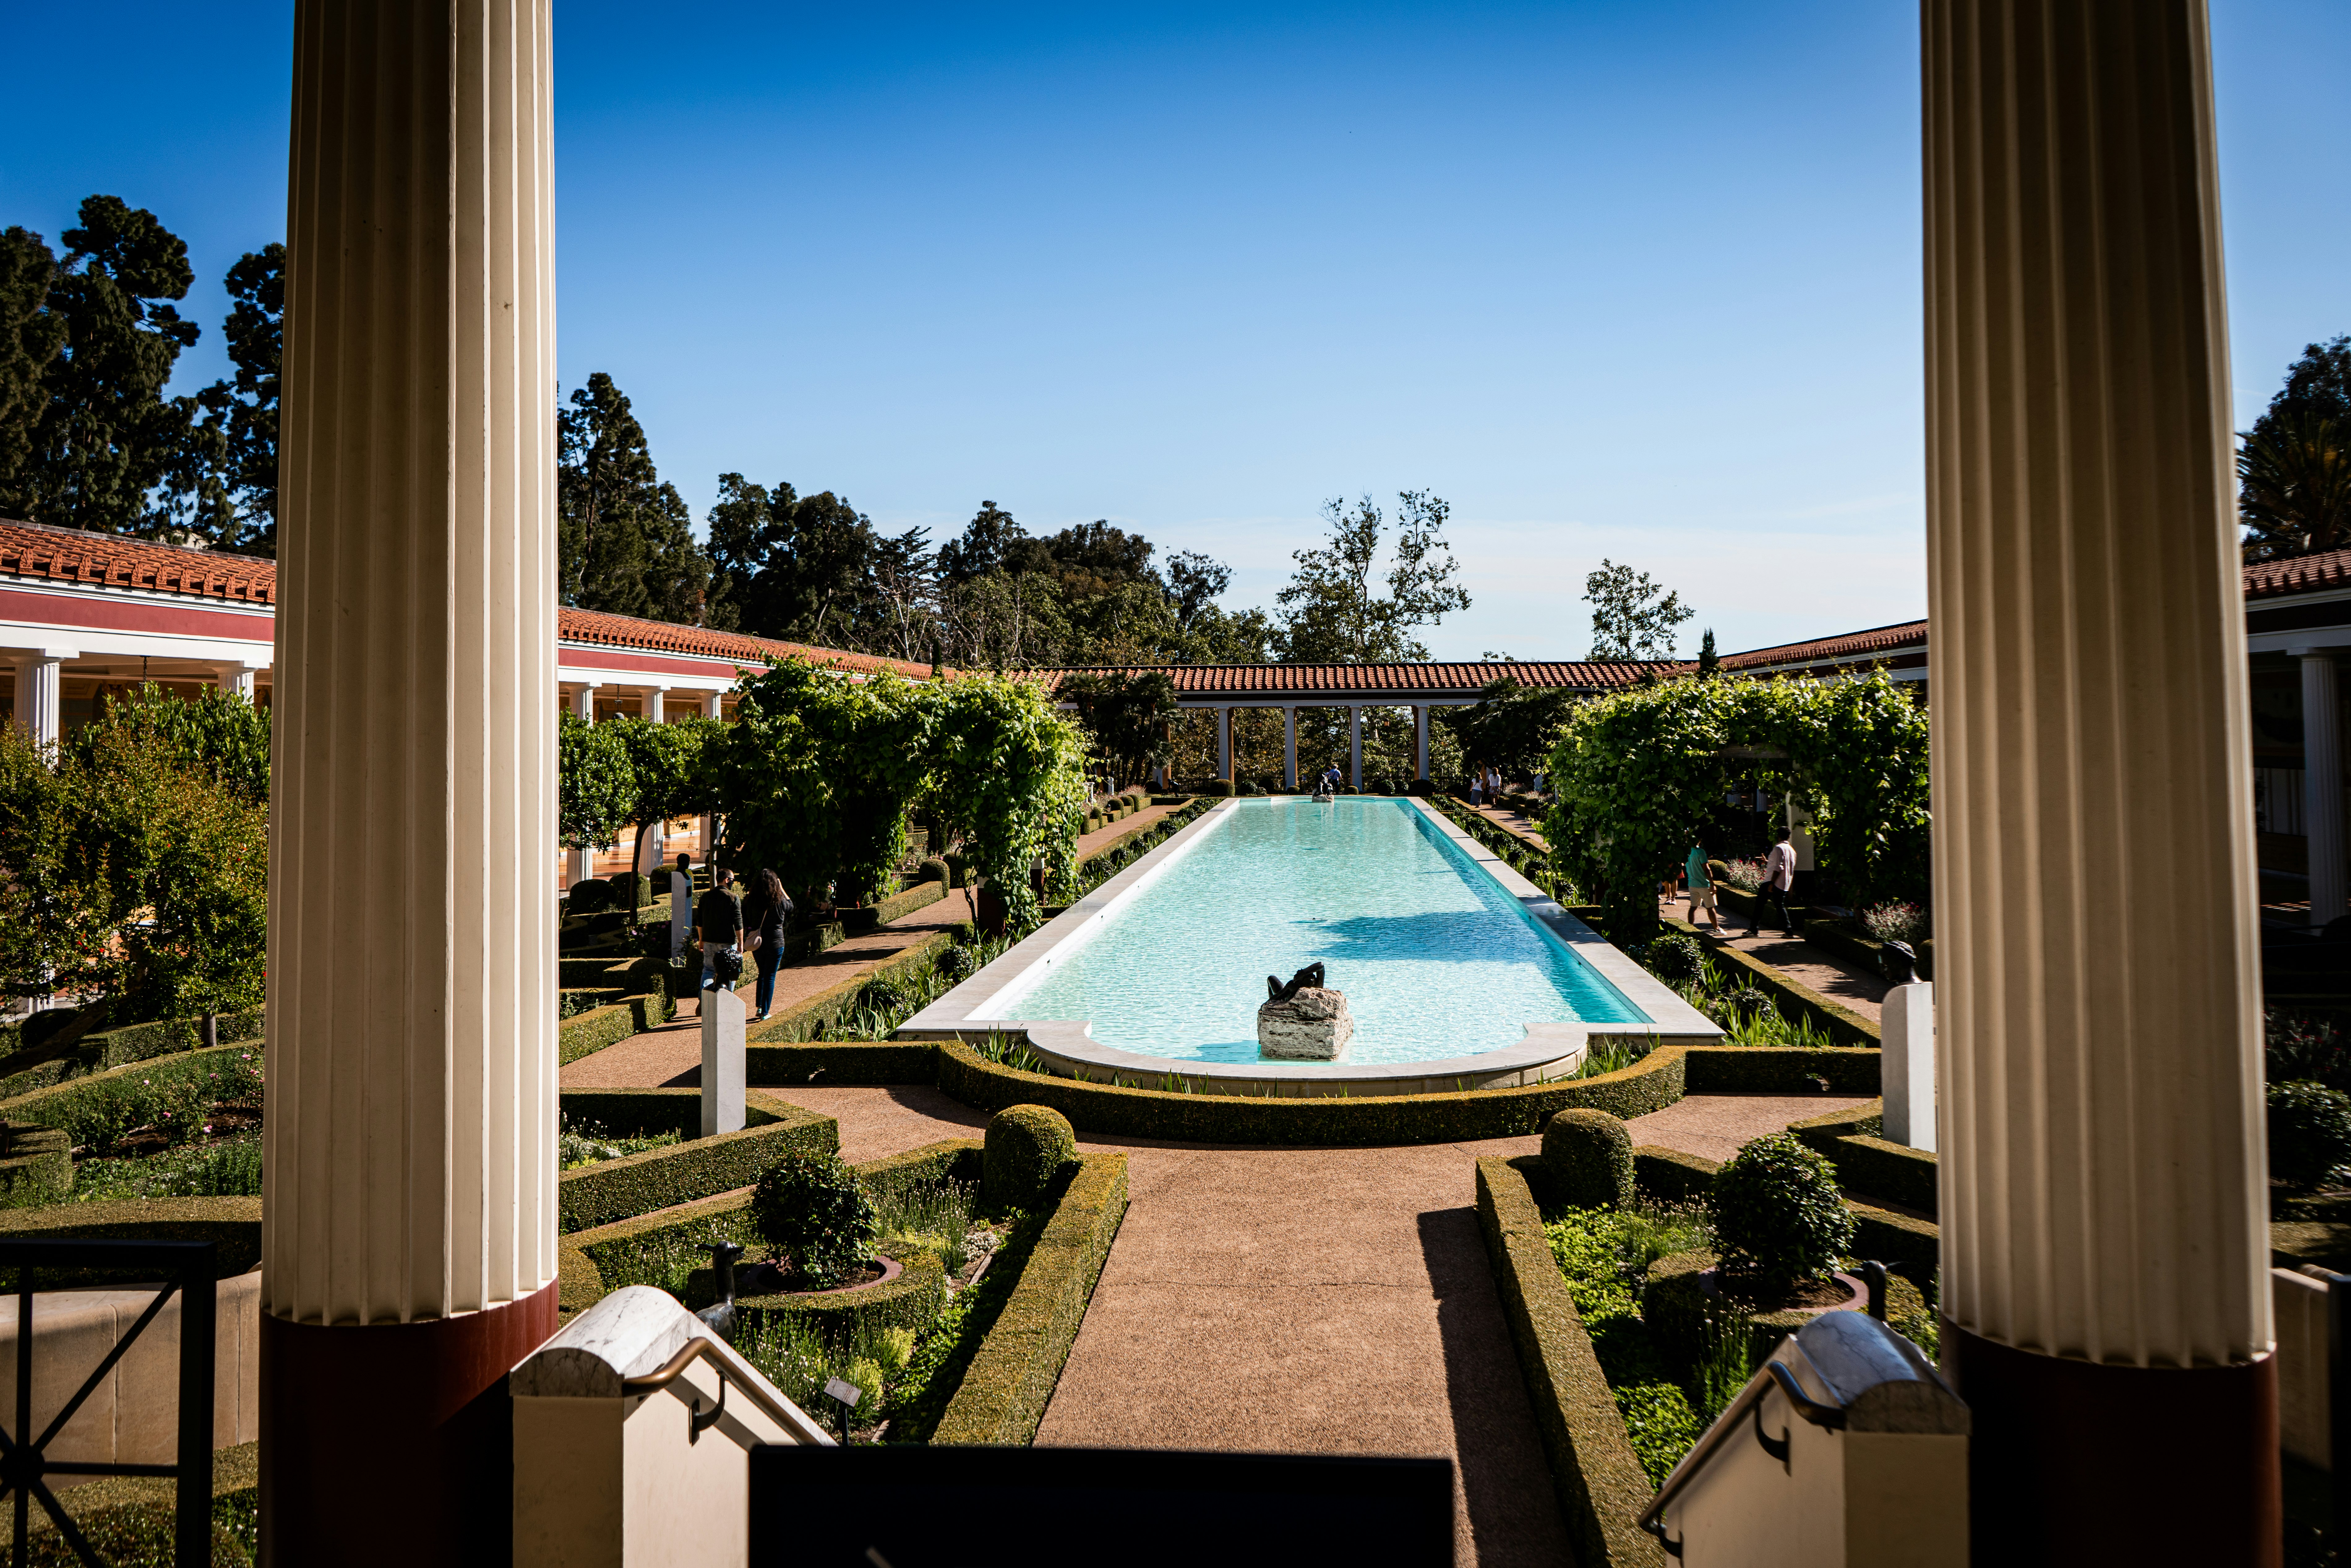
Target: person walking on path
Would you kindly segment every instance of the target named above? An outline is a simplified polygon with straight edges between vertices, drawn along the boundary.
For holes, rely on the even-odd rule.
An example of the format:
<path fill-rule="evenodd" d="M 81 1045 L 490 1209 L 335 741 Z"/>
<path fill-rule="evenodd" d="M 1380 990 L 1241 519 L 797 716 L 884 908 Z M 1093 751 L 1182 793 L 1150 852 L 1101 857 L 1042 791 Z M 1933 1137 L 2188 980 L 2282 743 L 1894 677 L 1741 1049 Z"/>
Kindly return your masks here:
<path fill-rule="evenodd" d="M 1792 831 L 1784 828 L 1782 834 L 1770 852 L 1765 862 L 1753 929 L 1760 934 L 1762 909 L 1766 904 L 1776 910 L 1783 933 L 1792 938 L 1795 934 L 1786 897 L 1794 879 L 1796 854 L 1791 841 Z"/>
<path fill-rule="evenodd" d="M 770 1011 L 784 939 L 784 926 L 793 906 L 773 870 L 762 869 L 744 902 L 743 919 L 758 973 L 755 1020 L 766 1019 Z"/>
<path fill-rule="evenodd" d="M 703 990 L 715 990 L 740 977 L 739 946 L 743 916 L 734 891 L 734 873 L 722 867 L 713 872 L 712 885 L 696 904 L 695 936 L 703 951 Z M 723 972 L 718 961 L 722 954 L 731 960 L 732 976 Z"/>
<path fill-rule="evenodd" d="M 1716 891 L 1708 873 L 1707 855 L 1701 841 L 1694 841 L 1686 861 L 1685 873 L 1688 894 L 1691 924 L 1695 925 L 1701 909 L 1707 914 L 1709 928 L 1717 935 L 1724 934 L 1718 905 Z"/>

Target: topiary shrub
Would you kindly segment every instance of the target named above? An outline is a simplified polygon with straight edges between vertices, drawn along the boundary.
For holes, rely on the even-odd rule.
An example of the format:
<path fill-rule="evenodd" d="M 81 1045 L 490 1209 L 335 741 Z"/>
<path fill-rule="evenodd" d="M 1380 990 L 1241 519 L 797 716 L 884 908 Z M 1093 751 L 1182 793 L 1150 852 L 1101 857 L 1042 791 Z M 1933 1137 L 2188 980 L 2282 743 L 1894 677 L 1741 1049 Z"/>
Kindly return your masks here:
<path fill-rule="evenodd" d="M 935 965 L 938 975 L 952 984 L 959 983 L 976 971 L 976 958 L 968 947 L 957 946 L 950 947 L 939 956 Z"/>
<path fill-rule="evenodd" d="M 1559 1202 L 1580 1208 L 1630 1206 L 1635 1197 L 1635 1166 L 1632 1140 L 1623 1120 L 1597 1109 L 1572 1108 L 1554 1113 L 1543 1133 L 1541 1153 Z"/>
<path fill-rule="evenodd" d="M 617 873 L 608 880 L 611 892 L 611 906 L 624 910 L 645 906 L 651 902 L 650 886 L 648 878 L 632 872 Z"/>
<path fill-rule="evenodd" d="M 1856 1220 L 1844 1206 L 1830 1162 L 1790 1134 L 1782 1133 L 1751 1141 L 1719 1170 L 1707 1202 L 1726 1274 L 1754 1291 L 1780 1290 L 1797 1281 L 1824 1275 L 1852 1247 Z"/>
<path fill-rule="evenodd" d="M 981 1192 L 990 1207 L 1032 1208 L 1048 1195 L 1062 1166 L 1077 1159 L 1073 1127 L 1063 1114 L 1048 1107 L 1028 1104 L 1009 1106 L 992 1116 L 984 1134 Z"/>
<path fill-rule="evenodd" d="M 828 1288 L 867 1258 L 879 1223 L 875 1207 L 849 1166 L 834 1153 L 793 1153 L 778 1160 L 760 1176 L 751 1196 L 752 1218 L 760 1235 L 813 1287 Z"/>
<path fill-rule="evenodd" d="M 2270 1084 L 2266 1096 L 2270 1175 L 2297 1190 L 2307 1190 L 2322 1185 L 2336 1169 L 2351 1162 L 2351 1096 L 2308 1080 Z"/>
<path fill-rule="evenodd" d="M 914 879 L 915 884 L 929 882 L 936 882 L 944 885 L 949 883 L 951 877 L 950 866 L 943 857 L 930 856 L 919 861 Z"/>
<path fill-rule="evenodd" d="M 887 977 L 871 980 L 860 990 L 857 1005 L 883 1012 L 890 1012 L 905 1007 L 910 999 L 904 988 Z"/>
<path fill-rule="evenodd" d="M 1703 972 L 1704 956 L 1702 948 L 1695 937 L 1680 934 L 1671 934 L 1658 937 L 1649 944 L 1643 962 L 1653 975 L 1671 985 L 1685 984 L 1698 979 Z"/>
<path fill-rule="evenodd" d="M 1217 779 L 1210 780 L 1204 792 L 1207 796 L 1213 798 L 1230 798 L 1235 792 L 1232 781 L 1228 779 Z"/>
<path fill-rule="evenodd" d="M 591 879 L 574 884 L 568 892 L 569 913 L 576 915 L 601 912 L 613 906 L 611 885 L 602 879 Z"/>

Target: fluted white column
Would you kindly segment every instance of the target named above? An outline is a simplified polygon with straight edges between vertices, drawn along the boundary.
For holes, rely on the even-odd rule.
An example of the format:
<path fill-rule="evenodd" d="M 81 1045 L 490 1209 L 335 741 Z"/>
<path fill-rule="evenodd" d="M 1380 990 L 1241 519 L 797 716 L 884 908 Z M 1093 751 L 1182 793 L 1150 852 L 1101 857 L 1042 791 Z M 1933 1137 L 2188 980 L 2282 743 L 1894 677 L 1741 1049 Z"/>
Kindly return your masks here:
<path fill-rule="evenodd" d="M 1416 780 L 1426 780 L 1429 779 L 1429 728 L 1430 706 L 1424 705 L 1414 707 L 1416 739 Z"/>
<path fill-rule="evenodd" d="M 2336 671 L 2332 649 L 2296 650 L 2301 668 L 2305 799 L 2304 810 L 2311 925 L 2321 927 L 2346 914 L 2346 893 L 2341 747 Z"/>
<path fill-rule="evenodd" d="M 224 666 L 216 671 L 218 689 L 225 693 L 241 696 L 250 702 L 255 699 L 256 670 L 254 666 L 239 664 Z"/>
<path fill-rule="evenodd" d="M 1288 706 L 1283 708 L 1285 731 L 1284 750 L 1284 784 L 1287 789 L 1296 789 L 1298 782 L 1296 733 L 1296 706 Z"/>
<path fill-rule="evenodd" d="M 1928 0 L 1924 7 L 1928 502 L 1937 926 L 1945 1142 L 1940 1207 L 1946 1363 L 1973 1410 L 1978 1561 L 2276 1561 L 2276 1445 L 2265 1205 L 2250 750 L 2208 35 L 2202 0 Z"/>
<path fill-rule="evenodd" d="M 1362 710 L 1360 705 L 1350 705 L 1348 708 L 1350 734 L 1350 783 L 1360 791 L 1363 782 L 1362 754 Z"/>
<path fill-rule="evenodd" d="M 714 692 L 704 696 L 703 712 L 705 716 L 716 720 L 723 718 L 723 693 Z"/>
<path fill-rule="evenodd" d="M 263 1547 L 277 1561 L 452 1561 L 471 1531 L 498 1526 L 507 1458 L 494 1430 L 465 1414 L 556 1321 L 555 942 L 539 881 L 555 823 L 554 305 L 548 0 L 298 0 L 294 57 L 273 782 L 263 1336 Z"/>
<path fill-rule="evenodd" d="M 61 737 L 62 717 L 61 662 L 78 656 L 77 651 L 67 649 L 38 649 L 20 657 L 16 673 L 14 708 L 15 721 L 37 745 L 55 745 Z"/>
<path fill-rule="evenodd" d="M 1219 748 L 1218 774 L 1222 778 L 1229 780 L 1234 778 L 1233 711 L 1229 706 L 1217 709 Z"/>

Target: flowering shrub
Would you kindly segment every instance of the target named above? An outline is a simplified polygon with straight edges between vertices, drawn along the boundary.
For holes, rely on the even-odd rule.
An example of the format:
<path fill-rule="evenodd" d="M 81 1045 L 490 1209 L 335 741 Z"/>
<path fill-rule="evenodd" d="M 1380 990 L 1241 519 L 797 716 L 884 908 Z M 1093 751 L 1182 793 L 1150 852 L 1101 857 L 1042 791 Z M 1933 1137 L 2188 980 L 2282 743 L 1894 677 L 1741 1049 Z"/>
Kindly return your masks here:
<path fill-rule="evenodd" d="M 110 1155 L 127 1134 L 148 1126 L 159 1130 L 171 1144 L 183 1143 L 207 1130 L 209 1112 L 221 1103 L 257 1099 L 262 1091 L 264 1061 L 260 1051 L 226 1046 L 158 1060 L 111 1075 L 72 1082 L 22 1106 L 15 1115 L 64 1131 L 74 1145 L 96 1155 Z"/>
<path fill-rule="evenodd" d="M 1917 904 L 1907 903 L 1886 903 L 1866 909 L 1861 918 L 1865 929 L 1871 937 L 1881 942 L 1900 942 L 1913 945 L 1927 933 L 1928 920 L 1928 912 Z"/>
<path fill-rule="evenodd" d="M 1731 860 L 1725 864 L 1723 880 L 1739 891 L 1752 894 L 1761 886 L 1763 873 L 1761 862 L 1750 859 Z"/>
<path fill-rule="evenodd" d="M 2326 1019 L 2272 1009 L 2264 1012 L 2267 1078 L 2273 1084 L 2296 1080 L 2314 1081 L 2337 1090 L 2351 1090 L 2351 1051 L 2337 1027 Z"/>

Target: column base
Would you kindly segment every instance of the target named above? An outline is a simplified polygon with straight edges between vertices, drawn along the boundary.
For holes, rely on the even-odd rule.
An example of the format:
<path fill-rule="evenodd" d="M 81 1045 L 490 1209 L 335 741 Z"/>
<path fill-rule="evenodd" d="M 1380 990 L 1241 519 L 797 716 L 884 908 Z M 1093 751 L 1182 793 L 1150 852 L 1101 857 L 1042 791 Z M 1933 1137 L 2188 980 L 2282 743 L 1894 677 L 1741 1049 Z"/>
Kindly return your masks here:
<path fill-rule="evenodd" d="M 2199 1563 L 2276 1568 L 2282 1560 L 2282 1505 L 2275 1356 L 2241 1365 L 2181 1370 L 2107 1365 L 2022 1351 L 1975 1335 L 1945 1319 L 1941 1325 L 1941 1370 L 1970 1408 L 1970 1526 L 1975 1563 L 2006 1568 L 2032 1564 Z"/>
<path fill-rule="evenodd" d="M 417 1323 L 321 1326 L 262 1314 L 259 1350 L 261 1546 L 265 1564 L 323 1563 L 407 1568 L 421 1563 L 507 1563 L 512 1556 L 512 1446 L 507 1374 L 557 1330 L 559 1285 L 552 1281 L 532 1296 L 485 1311 Z"/>

